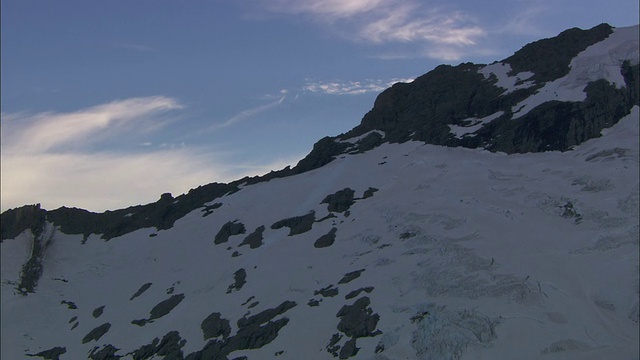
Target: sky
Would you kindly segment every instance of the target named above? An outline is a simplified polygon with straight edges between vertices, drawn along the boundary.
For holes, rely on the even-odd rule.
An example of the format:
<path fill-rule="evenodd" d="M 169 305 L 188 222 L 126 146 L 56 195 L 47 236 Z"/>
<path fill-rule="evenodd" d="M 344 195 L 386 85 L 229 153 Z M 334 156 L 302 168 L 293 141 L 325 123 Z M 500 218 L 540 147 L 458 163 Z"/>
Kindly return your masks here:
<path fill-rule="evenodd" d="M 48 210 L 64 206 L 104 211 L 157 201 L 163 192 L 177 196 L 195 187 L 213 182 L 227 182 L 295 165 L 321 137 L 338 135 L 356 126 L 373 105 L 377 94 L 397 81 L 408 82 L 441 64 L 457 65 L 462 62 L 488 63 L 506 58 L 527 43 L 556 34 L 571 27 L 587 29 L 604 22 L 620 27 L 638 24 L 638 0 L 584 1 L 514 0 L 461 1 L 377 0 L 195 0 L 191 1 L 139 0 L 84 1 L 1 0 L 0 126 L 1 210 L 38 203 Z"/>

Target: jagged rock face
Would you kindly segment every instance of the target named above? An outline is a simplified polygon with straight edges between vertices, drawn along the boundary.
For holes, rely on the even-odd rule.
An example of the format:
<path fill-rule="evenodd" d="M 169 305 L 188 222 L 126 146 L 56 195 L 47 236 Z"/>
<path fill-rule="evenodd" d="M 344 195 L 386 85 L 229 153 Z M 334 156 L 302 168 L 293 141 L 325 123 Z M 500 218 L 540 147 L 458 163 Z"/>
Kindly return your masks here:
<path fill-rule="evenodd" d="M 448 125 L 473 116 L 483 117 L 495 113 L 500 105 L 497 100 L 502 91 L 484 79 L 483 75 L 478 73 L 479 65 L 463 64 L 456 67 L 442 65 L 408 84 L 400 83 L 394 85 L 379 95 L 372 110 L 364 116 L 361 124 L 342 137 L 346 139 L 366 133 L 373 130 L 379 130 L 385 133 L 385 142 L 403 142 L 413 139 L 440 145 L 451 145 Z"/>
<path fill-rule="evenodd" d="M 511 66 L 511 73 L 513 75 L 524 72 L 532 72 L 533 74 L 529 80 L 532 80 L 539 84 L 560 78 L 568 74 L 570 70 L 569 64 L 572 59 L 587 47 L 604 39 L 612 33 L 612 27 L 607 24 L 601 24 L 589 30 L 583 30 L 576 28 L 569 29 L 561 33 L 555 38 L 536 41 L 525 46 L 503 61 Z"/>
<path fill-rule="evenodd" d="M 517 121 L 513 121 L 518 110 L 517 105 L 541 90 L 545 84 L 569 75 L 571 60 L 588 47 L 607 38 L 613 31 L 610 26 L 603 24 L 586 31 L 575 29 L 567 30 L 555 38 L 542 40 L 528 45 L 500 63 L 510 67 L 509 76 L 516 77 L 521 73 L 529 84 L 513 91 L 507 91 L 498 85 L 499 79 L 493 74 L 487 77 L 483 73 L 484 65 L 462 64 L 455 67 L 442 65 L 408 84 L 400 83 L 396 84 L 379 95 L 372 110 L 364 116 L 360 125 L 338 138 L 343 141 L 376 130 L 382 131 L 385 135 L 381 142 L 400 143 L 411 140 L 418 140 L 429 144 L 475 148 L 481 147 L 491 151 L 514 153 L 538 152 L 554 150 L 565 151 L 591 138 L 599 136 L 601 130 L 614 124 L 629 112 L 632 106 L 638 104 L 639 68 L 637 63 L 621 62 L 619 69 L 624 79 L 625 87 L 618 88 L 604 79 L 584 84 L 586 99 L 582 101 L 565 101 L 561 99 L 543 102 Z M 469 126 L 468 122 L 489 117 L 494 113 L 497 117 L 468 137 L 458 138 L 451 131 L 451 126 Z M 516 85 L 523 85 L 525 80 L 516 80 Z"/>

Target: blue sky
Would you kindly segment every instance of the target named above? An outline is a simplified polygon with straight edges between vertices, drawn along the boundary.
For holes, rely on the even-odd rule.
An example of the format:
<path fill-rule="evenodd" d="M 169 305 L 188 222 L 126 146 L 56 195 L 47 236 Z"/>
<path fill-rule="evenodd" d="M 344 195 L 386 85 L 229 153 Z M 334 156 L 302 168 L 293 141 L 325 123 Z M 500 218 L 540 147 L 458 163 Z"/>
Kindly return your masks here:
<path fill-rule="evenodd" d="M 371 0 L 120 1 L 62 1 L 1 0 L 1 141 L 2 210 L 31 203 L 40 203 L 49 210 L 64 205 L 99 211 L 155 201 L 163 191 L 178 195 L 204 183 L 231 181 L 246 175 L 257 175 L 295 163 L 311 150 L 313 143 L 326 135 L 336 135 L 354 127 L 373 104 L 377 94 L 395 81 L 409 81 L 443 63 L 454 64 L 469 61 L 485 64 L 505 58 L 527 43 L 573 27 L 589 28 L 605 21 L 617 27 L 638 24 L 638 0 L 527 1 L 513 0 L 461 1 Z"/>

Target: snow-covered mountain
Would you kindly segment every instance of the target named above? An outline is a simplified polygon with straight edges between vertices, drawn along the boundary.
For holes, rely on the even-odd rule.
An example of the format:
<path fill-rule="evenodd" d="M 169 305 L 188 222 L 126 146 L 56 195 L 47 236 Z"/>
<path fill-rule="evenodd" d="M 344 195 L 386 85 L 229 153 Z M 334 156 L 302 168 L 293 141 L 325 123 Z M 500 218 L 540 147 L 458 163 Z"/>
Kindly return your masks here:
<path fill-rule="evenodd" d="M 554 38 L 533 42 L 503 61 L 488 65 L 441 66 L 408 84 L 397 84 L 381 94 L 361 124 L 346 134 L 322 139 L 298 166 L 227 184 L 207 184 L 175 198 L 165 193 L 158 202 L 100 214 L 66 208 L 47 211 L 34 204 L 2 213 L 1 272 L 1 359 L 336 359 L 638 359 L 639 338 L 639 83 L 638 27 L 614 28 L 604 24 L 589 30 L 570 29 Z"/>

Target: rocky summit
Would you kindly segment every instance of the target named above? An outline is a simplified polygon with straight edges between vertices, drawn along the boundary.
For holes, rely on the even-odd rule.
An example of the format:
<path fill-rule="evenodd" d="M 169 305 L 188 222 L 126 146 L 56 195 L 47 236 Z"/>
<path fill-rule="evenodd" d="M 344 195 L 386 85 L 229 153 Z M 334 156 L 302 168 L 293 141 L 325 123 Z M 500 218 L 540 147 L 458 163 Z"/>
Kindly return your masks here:
<path fill-rule="evenodd" d="M 336 359 L 631 359 L 639 357 L 639 151 L 640 79 L 638 26 L 618 28 L 603 24 L 588 30 L 570 29 L 553 38 L 535 41 L 501 62 L 438 67 L 408 83 L 398 83 L 381 93 L 359 125 L 345 134 L 321 139 L 296 166 L 225 184 L 211 183 L 177 196 L 162 194 L 157 202 L 101 213 L 66 207 L 48 211 L 35 204 L 5 211 L 0 219 L 2 359 Z"/>

